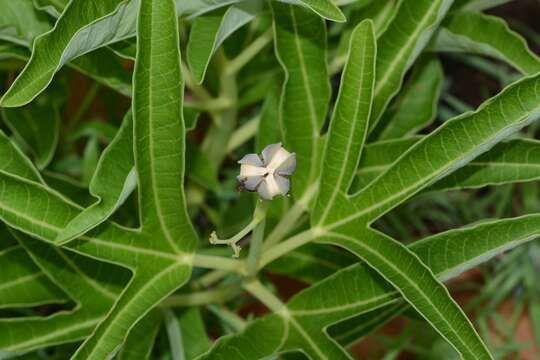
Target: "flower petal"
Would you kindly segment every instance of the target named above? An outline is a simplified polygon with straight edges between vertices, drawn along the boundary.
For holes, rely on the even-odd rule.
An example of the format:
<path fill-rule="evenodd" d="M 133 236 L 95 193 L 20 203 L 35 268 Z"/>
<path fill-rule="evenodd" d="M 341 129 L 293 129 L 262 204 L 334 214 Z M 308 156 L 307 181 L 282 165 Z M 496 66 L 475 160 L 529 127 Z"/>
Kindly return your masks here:
<path fill-rule="evenodd" d="M 251 191 L 255 191 L 263 179 L 263 176 L 252 176 L 248 177 L 238 176 L 237 179 L 246 189 Z"/>
<path fill-rule="evenodd" d="M 275 196 L 281 194 L 280 188 L 273 175 L 267 175 L 261 183 L 258 188 L 258 191 L 261 197 L 265 199 L 270 200 Z"/>
<path fill-rule="evenodd" d="M 291 153 L 289 157 L 275 169 L 275 172 L 280 175 L 292 175 L 294 172 L 296 168 L 296 155 L 295 153 Z"/>
<path fill-rule="evenodd" d="M 241 177 L 262 176 L 263 176 L 269 172 L 266 168 L 262 167 L 255 166 L 247 164 L 242 164 L 241 167 L 239 176 Z"/>
<path fill-rule="evenodd" d="M 238 161 L 239 164 L 244 164 L 256 166 L 261 167 L 265 166 L 264 165 L 260 158 L 257 154 L 251 153 L 253 154 L 248 154 Z"/>
<path fill-rule="evenodd" d="M 271 144 L 265 147 L 262 152 L 262 156 L 264 161 L 264 165 L 267 166 L 272 160 L 277 152 L 282 148 L 282 144 L 281 143 L 277 143 L 275 144 Z"/>
<path fill-rule="evenodd" d="M 275 152 L 273 157 L 271 161 L 266 166 L 267 168 L 276 170 L 279 167 L 290 158 L 291 154 L 286 150 L 284 148 L 280 148 L 279 150 Z"/>
<path fill-rule="evenodd" d="M 288 193 L 290 189 L 290 182 L 287 178 L 277 175 L 274 176 L 275 181 L 277 184 L 281 195 L 286 196 Z"/>

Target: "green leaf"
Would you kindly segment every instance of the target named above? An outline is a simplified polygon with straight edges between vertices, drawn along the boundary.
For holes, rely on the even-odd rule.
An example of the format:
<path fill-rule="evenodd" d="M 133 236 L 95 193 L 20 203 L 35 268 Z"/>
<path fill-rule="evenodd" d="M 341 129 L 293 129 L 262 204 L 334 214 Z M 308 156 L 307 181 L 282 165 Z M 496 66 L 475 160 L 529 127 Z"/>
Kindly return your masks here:
<path fill-rule="evenodd" d="M 357 263 L 339 271 L 326 279 L 295 295 L 280 312 L 253 321 L 242 333 L 220 338 L 204 359 L 222 359 L 241 353 L 247 358 L 260 358 L 289 351 L 300 349 L 309 354 L 315 359 L 324 358 L 338 359 L 346 357 L 343 353 L 339 353 L 332 339 L 328 338 L 327 332 L 328 327 L 354 316 L 364 314 L 381 315 L 401 305 L 399 293 L 374 271 L 361 263 Z M 439 277 L 447 279 L 533 239 L 540 236 L 540 215 L 530 215 L 522 217 L 493 221 L 446 232 L 425 239 L 411 245 L 410 249 Z M 330 333 L 342 341 L 354 339 L 354 335 L 339 333 L 330 328 Z M 258 339 L 265 339 L 259 343 L 255 343 Z M 339 329 L 341 325 L 336 325 L 335 330 Z"/>
<path fill-rule="evenodd" d="M 341 224 L 362 217 L 371 222 L 419 191 L 463 166 L 482 153 L 488 151 L 497 143 L 535 120 L 540 112 L 540 96 L 538 90 L 540 86 L 540 76 L 526 78 L 509 86 L 498 95 L 481 105 L 477 111 L 464 114 L 446 122 L 446 123 L 414 145 L 406 152 L 386 171 L 365 189 L 353 196 L 352 200 L 360 211 L 348 218 L 341 220 Z"/>
<path fill-rule="evenodd" d="M 511 65 L 524 74 L 532 75 L 540 71 L 540 59 L 529 48 L 526 42 L 520 35 L 509 28 L 505 21 L 500 18 L 479 13 L 457 12 L 445 19 L 433 42 L 432 46 L 436 51 L 457 52 L 465 52 L 491 56 L 504 61 Z"/>
<path fill-rule="evenodd" d="M 473 113 L 468 113 L 449 121 L 416 144 L 396 161 L 390 168 L 361 191 L 349 198 L 343 195 L 330 212 L 331 216 L 325 226 L 314 231 L 322 242 L 339 245 L 358 255 L 398 289 L 410 304 L 424 317 L 465 357 L 489 357 L 487 351 L 465 316 L 449 296 L 447 291 L 433 276 L 429 269 L 399 243 L 368 228 L 372 222 L 414 194 L 462 166 L 490 148 L 507 136 L 525 126 L 537 117 L 540 110 L 540 100 L 539 96 L 540 76 L 527 78 L 514 84 L 486 103 Z"/>
<path fill-rule="evenodd" d="M 136 177 L 134 168 L 133 147 L 133 130 L 131 112 L 125 116 L 122 126 L 113 141 L 103 152 L 91 181 L 89 189 L 91 195 L 98 200 L 85 209 L 69 222 L 67 226 L 58 234 L 55 242 L 63 244 L 85 233 L 110 217 L 114 211 L 120 207 L 136 186 Z"/>
<path fill-rule="evenodd" d="M 177 21 L 174 1 L 141 0 L 137 30 L 138 51 L 134 77 L 134 98 L 133 102 L 135 163 L 137 168 L 141 228 L 137 237 L 151 249 L 141 251 L 135 259 L 124 259 L 132 262 L 133 277 L 116 302 L 105 320 L 98 325 L 94 332 L 75 353 L 74 359 L 101 359 L 109 357 L 121 343 L 122 339 L 151 309 L 188 280 L 191 270 L 191 255 L 198 241 L 186 211 L 183 189 L 185 134 L 182 112 L 183 81 L 181 72 Z M 125 249 L 133 248 L 133 234 L 126 239 Z M 80 247 L 85 247 L 84 240 Z M 72 245 L 77 246 L 76 239 Z"/>
<path fill-rule="evenodd" d="M 213 55 L 225 40 L 237 30 L 254 19 L 258 15 L 263 11 L 263 2 L 256 0 L 249 0 L 240 2 L 232 5 L 226 9 L 222 8 L 212 12 L 196 18 L 193 22 L 187 47 L 187 61 L 194 78 L 198 83 L 202 83 L 204 79 L 207 68 Z"/>
<path fill-rule="evenodd" d="M 126 70 L 116 55 L 110 49 L 102 48 L 93 51 L 77 58 L 67 64 L 67 66 L 76 70 L 86 75 L 100 83 L 113 89 L 123 95 L 131 97 L 131 76 L 130 72 Z M 23 47 L 10 44 L 6 44 L 1 47 L 3 55 L 26 61 L 30 58 L 30 53 Z M 103 61 L 103 59 L 108 59 L 108 61 Z"/>
<path fill-rule="evenodd" d="M 489 185 L 501 185 L 509 183 L 513 183 L 533 181 L 540 178 L 540 142 L 532 140 L 521 139 L 518 139 L 498 144 L 489 152 L 480 156 L 462 168 L 436 183 L 427 189 L 428 191 L 437 190 L 446 190 L 468 188 L 480 188 Z"/>
<path fill-rule="evenodd" d="M 121 349 L 114 359 L 118 360 L 144 360 L 149 359 L 161 324 L 163 319 L 159 310 L 155 309 L 148 313 L 145 317 L 138 322 L 127 337 Z"/>
<path fill-rule="evenodd" d="M 285 147 L 295 152 L 297 157 L 297 167 L 292 189 L 293 196 L 300 197 L 307 187 L 315 181 L 318 175 L 321 150 L 320 131 L 327 115 L 328 102 L 330 98 L 330 87 L 327 74 L 326 53 L 326 28 L 321 18 L 300 7 L 288 5 L 277 2 L 271 2 L 274 18 L 274 27 L 275 49 L 279 61 L 285 72 L 286 77 L 284 82 L 280 104 L 279 116 L 283 132 Z"/>
<path fill-rule="evenodd" d="M 42 180 L 41 176 L 37 170 L 30 161 L 6 135 L 0 131 L 0 169 L 5 172 L 15 174 L 36 182 L 41 182 Z"/>
<path fill-rule="evenodd" d="M 54 155 L 58 141 L 60 122 L 60 103 L 58 98 L 53 97 L 52 93 L 47 96 L 42 96 L 35 102 L 24 107 L 16 109 L 3 109 L 3 115 L 5 123 L 13 132 L 30 150 L 39 169 L 45 168 L 50 162 Z"/>
<path fill-rule="evenodd" d="M 344 268 L 354 263 L 357 259 L 349 254 L 339 249 L 333 249 L 323 245 L 315 244 L 308 244 L 300 248 L 290 252 L 269 264 L 265 269 L 273 273 L 281 274 L 298 279 L 308 284 L 312 284 L 318 282 Z"/>
<path fill-rule="evenodd" d="M 310 9 L 317 14 L 323 18 L 333 21 L 338 22 L 345 22 L 346 18 L 339 8 L 334 4 L 334 1 L 330 0 L 277 0 L 286 3 L 290 3 L 304 6 Z"/>
<path fill-rule="evenodd" d="M 127 278 L 127 272 L 117 267 L 72 254 L 68 254 L 62 250 L 19 233 L 15 233 L 16 238 L 43 272 L 77 304 L 71 311 L 60 311 L 48 317 L 24 317 L 0 319 L 0 330 L 5 336 L 0 337 L 0 347 L 4 350 L 22 352 L 53 345 L 74 342 L 88 336 L 96 325 L 106 314 Z M 29 332 L 33 335 L 28 337 Z"/>
<path fill-rule="evenodd" d="M 133 29 L 132 25 L 135 18 L 137 1 L 124 1 L 120 0 L 106 1 L 101 0 L 90 2 L 72 0 L 68 5 L 52 30 L 40 36 L 35 40 L 31 58 L 23 71 L 2 98 L 1 105 L 5 107 L 13 107 L 25 105 L 32 100 L 48 86 L 57 71 L 70 60 L 103 46 L 133 35 Z"/>
<path fill-rule="evenodd" d="M 0 262 L 4 270 L 0 274 L 0 308 L 17 307 L 28 307 L 56 303 L 64 303 L 67 301 L 66 296 L 56 285 L 49 280 L 39 267 L 37 267 L 21 246 L 14 246 L 0 252 Z"/>
<path fill-rule="evenodd" d="M 472 11 L 481 11 L 489 9 L 509 2 L 513 0 L 457 0 L 455 6 L 463 10 Z"/>
<path fill-rule="evenodd" d="M 26 46 L 32 43 L 35 37 L 47 31 L 51 28 L 47 15 L 35 11 L 32 0 L 20 0 L 16 1 L 4 0 L 0 0 L 0 7 L 2 11 L 0 14 L 0 39 L 5 40 Z"/>
<path fill-rule="evenodd" d="M 402 0 L 396 14 L 386 30 L 378 40 L 377 77 L 374 92 L 374 102 L 370 125 L 370 129 L 374 129 L 393 96 L 399 91 L 405 74 L 428 41 L 437 26 L 448 10 L 452 2 L 451 0 Z"/>
<path fill-rule="evenodd" d="M 83 153 L 82 166 L 82 183 L 86 186 L 89 184 L 96 170 L 98 161 L 99 161 L 100 151 L 98 140 L 96 137 L 89 137 L 84 149 Z"/>
<path fill-rule="evenodd" d="M 184 353 L 183 338 L 181 329 L 176 316 L 172 310 L 168 309 L 163 310 L 164 315 L 164 319 L 168 340 L 172 360 L 184 360 Z"/>
<path fill-rule="evenodd" d="M 413 69 L 411 76 L 407 81 L 397 101 L 383 116 L 377 127 L 383 129 L 377 139 L 385 140 L 414 134 L 416 132 L 430 123 L 435 119 L 437 112 L 437 106 L 443 83 L 443 70 L 438 58 L 431 56 L 427 56 L 419 60 Z"/>
<path fill-rule="evenodd" d="M 434 191 L 473 188 L 479 188 L 490 185 L 501 185 L 509 183 L 526 182 L 536 180 L 540 177 L 540 168 L 538 164 L 540 160 L 540 142 L 534 140 L 517 139 L 497 144 L 488 152 L 478 157 L 463 167 L 427 188 L 426 191 Z M 352 189 L 358 189 L 368 184 L 385 171 L 406 151 L 415 143 L 419 141 L 420 137 L 390 141 L 385 141 L 369 144 L 366 148 L 359 166 L 358 176 Z"/>
<path fill-rule="evenodd" d="M 375 271 L 396 288 L 399 292 L 434 328 L 437 332 L 457 350 L 464 359 L 492 358 L 487 349 L 466 316 L 450 296 L 447 289 L 436 279 L 432 271 L 415 255 L 398 242 L 380 233 L 373 231 L 359 231 L 357 226 L 346 229 L 341 229 L 337 232 L 329 232 L 326 237 L 316 241 L 340 246 L 352 252 L 371 266 Z"/>
<path fill-rule="evenodd" d="M 328 217 L 328 212 L 332 210 L 336 201 L 342 193 L 346 193 L 350 186 L 350 182 L 357 167 L 368 128 L 368 124 L 371 108 L 375 75 L 375 63 L 376 49 L 375 36 L 372 22 L 364 21 L 357 26 L 353 32 L 351 37 L 347 59 L 343 73 L 340 87 L 333 114 L 323 155 L 323 163 L 318 197 L 312 215 L 312 224 L 325 224 Z"/>
<path fill-rule="evenodd" d="M 205 352 L 210 348 L 211 344 L 210 340 L 207 335 L 204 322 L 202 318 L 200 309 L 197 307 L 192 307 L 184 310 L 179 316 L 179 325 L 181 329 L 183 340 L 185 354 L 185 358 L 188 360 L 194 359 Z"/>
<path fill-rule="evenodd" d="M 178 15 L 189 15 L 190 18 L 193 18 L 222 7 L 239 2 L 243 0 L 176 0 L 176 8 Z"/>
<path fill-rule="evenodd" d="M 69 0 L 33 0 L 34 6 L 39 10 L 44 11 L 53 17 L 58 18 L 63 10 L 66 6 Z"/>
<path fill-rule="evenodd" d="M 340 322 L 328 328 L 328 332 L 329 336 L 335 339 L 338 343 L 347 348 L 351 346 L 364 337 L 372 333 L 379 328 L 385 325 L 389 320 L 394 318 L 410 307 L 404 301 L 399 301 L 390 305 L 367 312 Z"/>

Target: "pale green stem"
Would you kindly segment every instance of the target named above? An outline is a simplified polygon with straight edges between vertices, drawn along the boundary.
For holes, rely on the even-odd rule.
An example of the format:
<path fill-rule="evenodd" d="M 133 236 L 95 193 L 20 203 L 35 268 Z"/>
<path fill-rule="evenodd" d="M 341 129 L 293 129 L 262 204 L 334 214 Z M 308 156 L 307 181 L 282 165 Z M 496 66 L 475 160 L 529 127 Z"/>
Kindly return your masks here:
<path fill-rule="evenodd" d="M 256 298 L 273 312 L 281 312 L 286 308 L 282 301 L 261 284 L 256 278 L 252 280 L 244 283 L 243 285 L 245 289 L 249 292 Z"/>
<path fill-rule="evenodd" d="M 256 134 L 259 126 L 260 120 L 260 116 L 256 116 L 248 121 L 234 132 L 231 136 L 228 143 L 227 148 L 227 152 L 229 153 L 244 144 Z"/>
<path fill-rule="evenodd" d="M 263 221 L 266 216 L 266 212 L 268 208 L 268 202 L 263 200 L 259 200 L 255 209 L 252 219 L 248 225 L 242 229 L 242 230 L 232 237 L 227 239 L 219 239 L 215 231 L 211 233 L 209 240 L 211 244 L 222 244 L 230 246 L 234 252 L 234 257 L 239 257 L 241 248 L 236 244 L 241 240 L 249 233 L 260 223 Z"/>
<path fill-rule="evenodd" d="M 258 269 L 258 265 L 260 260 L 262 251 L 264 238 L 265 226 L 266 222 L 264 218 L 255 228 L 250 241 L 250 245 L 249 254 L 246 260 L 246 273 L 248 277 L 256 275 Z"/>
<path fill-rule="evenodd" d="M 229 300 L 235 297 L 241 292 L 241 288 L 237 285 L 228 285 L 230 286 L 215 289 L 185 294 L 172 295 L 165 299 L 160 305 L 164 307 L 182 307 L 204 305 L 214 303 L 221 303 Z"/>
<path fill-rule="evenodd" d="M 231 272 L 243 273 L 242 262 L 232 259 L 223 257 L 199 254 L 195 254 L 193 258 L 193 266 L 203 268 L 223 270 Z"/>
<path fill-rule="evenodd" d="M 172 359 L 177 360 L 185 360 L 184 351 L 184 347 L 183 340 L 182 331 L 176 315 L 172 310 L 166 308 L 162 310 L 164 317 L 164 321 L 167 334 L 171 351 L 171 355 Z"/>
<path fill-rule="evenodd" d="M 78 124 L 89 109 L 98 93 L 101 87 L 100 83 L 93 83 L 83 99 L 77 110 L 73 116 L 67 127 L 68 130 L 74 128 Z"/>
<path fill-rule="evenodd" d="M 238 332 L 243 331 L 247 324 L 245 320 L 235 313 L 229 310 L 222 306 L 214 305 L 210 305 L 206 307 L 234 330 L 234 331 Z"/>
<path fill-rule="evenodd" d="M 259 265 L 259 268 L 262 268 L 276 259 L 296 249 L 297 248 L 310 242 L 311 240 L 320 235 L 321 231 L 317 228 L 314 228 L 309 230 L 304 231 L 274 246 L 263 252 Z"/>
<path fill-rule="evenodd" d="M 183 61 L 181 63 L 182 71 L 186 85 L 193 93 L 198 98 L 203 101 L 207 101 L 212 99 L 212 97 L 205 87 L 201 86 L 201 85 L 196 83 L 193 78 L 190 71 Z"/>
<path fill-rule="evenodd" d="M 289 210 L 282 218 L 267 238 L 264 244 L 264 251 L 272 247 L 281 241 L 294 227 L 298 225 L 298 221 L 300 218 L 308 209 L 309 204 L 313 198 L 317 194 L 318 186 L 318 182 L 316 182 L 309 186 L 301 197 Z"/>
<path fill-rule="evenodd" d="M 192 286 L 195 288 L 205 288 L 215 283 L 220 280 L 226 276 L 230 273 L 229 271 L 221 270 L 215 270 L 209 272 L 202 276 L 194 282 Z"/>
<path fill-rule="evenodd" d="M 240 53 L 237 57 L 230 61 L 226 69 L 227 75 L 235 75 L 265 47 L 271 42 L 273 35 L 273 30 L 269 29 L 255 40 Z"/>
<path fill-rule="evenodd" d="M 216 59 L 222 70 L 222 75 L 220 81 L 220 97 L 228 98 L 231 102 L 231 106 L 227 109 L 217 113 L 213 113 L 213 118 L 214 122 L 211 126 L 203 142 L 202 146 L 203 150 L 207 153 L 208 159 L 218 167 L 225 158 L 227 154 L 226 149 L 230 138 L 236 126 L 237 110 L 236 106 L 238 93 L 237 85 L 235 76 L 226 74 L 224 70 L 228 67 L 228 62 L 222 49 L 216 53 Z"/>
<path fill-rule="evenodd" d="M 219 97 L 219 98 L 204 100 L 205 101 L 191 100 L 186 99 L 184 102 L 185 107 L 194 108 L 198 110 L 211 112 L 217 112 L 225 110 L 231 107 L 233 103 L 229 98 L 225 97 Z"/>

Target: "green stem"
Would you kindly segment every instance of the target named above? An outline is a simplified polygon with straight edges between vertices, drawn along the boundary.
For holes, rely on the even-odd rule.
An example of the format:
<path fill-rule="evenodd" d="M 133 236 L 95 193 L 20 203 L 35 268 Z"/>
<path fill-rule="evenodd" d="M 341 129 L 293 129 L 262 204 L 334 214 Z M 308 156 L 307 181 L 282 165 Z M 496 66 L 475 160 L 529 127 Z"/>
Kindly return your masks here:
<path fill-rule="evenodd" d="M 182 61 L 181 63 L 182 71 L 186 85 L 193 93 L 196 97 L 202 101 L 208 101 L 212 99 L 212 97 L 206 88 L 196 83 L 193 78 L 186 64 Z"/>
<path fill-rule="evenodd" d="M 227 239 L 219 239 L 215 231 L 211 233 L 209 240 L 211 244 L 222 244 L 226 245 L 231 246 L 234 252 L 234 257 L 238 257 L 241 249 L 237 244 L 241 240 L 250 232 L 260 223 L 265 219 L 268 206 L 268 202 L 263 200 L 259 200 L 256 207 L 254 211 L 253 217 L 249 224 L 245 227 L 242 230 L 232 237 Z"/>
<path fill-rule="evenodd" d="M 238 286 L 229 286 L 225 287 L 209 290 L 184 294 L 171 295 L 161 303 L 161 306 L 166 307 L 182 307 L 204 305 L 214 303 L 221 303 L 229 300 L 235 297 L 241 292 L 241 288 Z"/>
<path fill-rule="evenodd" d="M 248 121 L 234 132 L 231 136 L 228 143 L 227 149 L 228 154 L 245 143 L 250 139 L 255 136 L 257 132 L 260 120 L 260 116 L 256 116 Z"/>
<path fill-rule="evenodd" d="M 266 221 L 264 219 L 254 228 L 250 243 L 250 249 L 248 257 L 246 261 L 246 273 L 248 277 L 255 276 L 257 272 L 259 262 L 261 257 L 263 245 L 265 226 Z"/>
<path fill-rule="evenodd" d="M 302 232 L 273 247 L 269 248 L 267 251 L 263 252 L 262 256 L 260 261 L 259 268 L 262 268 L 276 259 L 286 254 L 303 245 L 309 243 L 313 239 L 318 236 L 321 232 L 318 228 L 314 228 Z"/>
<path fill-rule="evenodd" d="M 278 243 L 291 231 L 298 225 L 298 221 L 300 218 L 308 209 L 309 204 L 316 194 L 318 189 L 318 181 L 309 186 L 302 196 L 289 210 L 282 218 L 267 238 L 264 244 L 264 251 L 274 246 Z"/>
<path fill-rule="evenodd" d="M 66 128 L 66 132 L 76 127 L 76 126 L 87 112 L 92 104 L 95 98 L 96 97 L 101 86 L 99 83 L 93 83 L 83 99 L 77 110 L 71 119 Z"/>
<path fill-rule="evenodd" d="M 231 327 L 235 332 L 239 332 L 243 330 L 246 326 L 246 321 L 238 315 L 222 306 L 214 305 L 210 305 L 206 307 L 225 323 Z"/>
<path fill-rule="evenodd" d="M 225 110 L 229 108 L 233 105 L 232 101 L 228 98 L 224 97 L 219 97 L 219 98 L 204 100 L 205 101 L 191 100 L 185 100 L 183 104 L 187 107 L 194 108 L 198 110 L 211 112 L 217 112 Z"/>
<path fill-rule="evenodd" d="M 273 30 L 269 29 L 255 40 L 240 53 L 237 57 L 230 61 L 226 69 L 226 73 L 229 75 L 235 75 L 265 47 L 271 42 L 273 35 Z"/>
<path fill-rule="evenodd" d="M 262 303 L 272 311 L 277 313 L 282 312 L 287 309 L 286 308 L 282 301 L 278 298 L 265 287 L 256 279 L 243 283 L 245 289 L 255 297 Z"/>
<path fill-rule="evenodd" d="M 212 269 L 224 270 L 230 272 L 243 273 L 242 267 L 242 263 L 238 261 L 233 259 L 216 256 L 205 255 L 199 254 L 195 254 L 193 258 L 193 266 L 198 267 Z"/>
<path fill-rule="evenodd" d="M 209 160 L 211 160 L 218 168 L 227 155 L 226 149 L 230 138 L 236 126 L 238 93 L 236 79 L 234 75 L 230 75 L 225 72 L 228 62 L 222 49 L 216 55 L 216 59 L 222 71 L 222 75 L 220 79 L 220 97 L 228 98 L 231 102 L 230 107 L 224 111 L 212 113 L 212 117 L 214 121 L 207 134 L 202 145 L 203 150 L 207 153 Z"/>
<path fill-rule="evenodd" d="M 229 271 L 221 270 L 214 270 L 205 274 L 195 281 L 192 285 L 193 288 L 198 289 L 202 288 L 206 288 L 220 280 L 225 277 L 230 273 Z"/>

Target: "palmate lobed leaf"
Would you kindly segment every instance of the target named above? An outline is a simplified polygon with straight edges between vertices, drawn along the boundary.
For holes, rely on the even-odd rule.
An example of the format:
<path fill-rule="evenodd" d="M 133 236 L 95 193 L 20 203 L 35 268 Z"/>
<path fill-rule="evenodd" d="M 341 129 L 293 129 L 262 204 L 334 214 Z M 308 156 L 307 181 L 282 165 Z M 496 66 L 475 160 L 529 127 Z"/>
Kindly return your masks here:
<path fill-rule="evenodd" d="M 465 166 L 460 167 L 501 139 L 511 125 L 524 126 L 534 115 L 536 105 L 516 110 L 506 119 L 483 119 L 485 108 L 456 120 L 422 140 L 400 143 L 400 153 L 376 164 L 370 181 L 365 181 L 361 162 L 360 173 L 364 182 L 353 186 L 353 190 L 361 189 L 360 193 L 349 195 L 359 158 L 369 154 L 369 147 L 362 153 L 370 118 L 371 103 L 374 72 L 365 70 L 374 65 L 374 56 L 359 56 L 363 44 L 364 51 L 375 53 L 375 35 L 364 22 L 369 41 L 354 48 L 355 67 L 345 68 L 340 93 L 327 136 L 321 136 L 330 96 L 326 71 L 325 44 L 317 43 L 314 35 L 325 31 L 325 24 L 305 6 L 339 21 L 331 1 L 294 1 L 294 6 L 273 2 L 277 53 L 288 76 L 280 114 L 288 142 L 302 144 L 299 153 L 306 159 L 300 164 L 310 170 L 300 172 L 299 181 L 293 180 L 295 196 L 313 192 L 319 181 L 319 161 L 323 160 L 321 188 L 312 213 L 313 230 L 308 230 L 311 240 L 343 246 L 363 259 L 374 269 L 362 268 L 364 282 L 378 284 L 393 294 L 392 303 L 376 302 L 385 315 L 403 307 L 402 295 L 465 357 L 487 356 L 473 329 L 431 272 L 435 267 L 420 254 L 369 228 L 374 220 L 420 191 L 519 181 L 536 178 L 534 143 L 503 143 Z M 110 190 L 105 182 L 92 187 L 91 191 L 100 201 L 83 210 L 46 186 L 34 168 L 23 169 L 9 162 L 0 166 L 0 184 L 5 191 L 0 196 L 0 217 L 11 226 L 51 243 L 69 241 L 64 248 L 99 260 L 121 265 L 133 271 L 131 281 L 121 294 L 114 292 L 109 307 L 92 313 L 93 319 L 60 340 L 48 339 L 35 346 L 40 347 L 90 336 L 76 354 L 77 358 L 101 358 L 113 356 L 125 340 L 125 345 L 117 357 L 137 358 L 137 353 L 147 356 L 161 320 L 151 308 L 186 281 L 189 275 L 196 238 L 186 213 L 183 191 L 185 132 L 181 114 L 183 85 L 177 66 L 181 58 L 164 50 L 177 47 L 178 39 L 170 40 L 173 20 L 163 15 L 174 13 L 174 4 L 155 0 L 143 4 L 140 20 L 147 26 L 140 32 L 135 87 L 135 137 L 132 146 L 127 142 L 117 148 L 128 166 L 116 169 L 102 157 L 103 169 L 121 170 Z M 358 334 L 368 330 L 373 307 L 347 307 L 347 315 L 340 311 L 305 313 L 301 303 L 293 312 L 285 307 L 253 326 L 263 335 L 268 327 L 281 336 L 270 335 L 262 341 L 242 335 L 245 346 L 228 348 L 218 343 L 217 351 L 245 350 L 244 356 L 264 356 L 289 349 L 300 349 L 314 358 L 346 358 L 348 354 L 321 330 L 332 323 L 359 314 L 368 322 L 364 328 L 354 330 Z M 385 59 L 392 63 L 389 85 L 379 96 L 379 109 L 382 113 L 401 85 L 401 80 L 447 10 L 447 2 L 437 2 L 437 7 L 405 1 L 390 21 L 387 38 L 397 38 L 403 28 L 410 32 L 403 45 L 404 52 L 386 54 Z M 126 229 L 106 220 L 129 193 L 134 183 L 126 191 L 125 180 L 134 161 L 139 175 L 141 229 Z M 520 218 L 491 225 L 494 232 L 517 225 L 522 230 L 506 234 L 503 241 L 477 248 L 489 257 L 528 240 L 537 233 Z M 465 117 L 481 128 L 462 148 L 459 140 L 444 147 Z M 202 0 L 176 3 L 176 9 L 202 6 L 201 14 L 210 6 L 216 8 L 232 2 Z M 338 281 L 309 301 L 317 302 L 333 289 L 351 284 L 347 278 L 344 285 Z M 429 170 L 421 152 L 443 158 Z M 473 266 L 480 255 L 474 253 L 459 266 Z M 212 173 L 211 179 L 196 180 L 212 189 L 217 175 Z M 328 275 L 329 269 L 311 277 L 298 273 L 313 282 Z M 348 306 L 357 299 L 356 292 L 344 296 Z M 420 171 L 412 175 L 412 160 L 419 159 Z M 8 154 L 27 163 L 27 159 L 6 148 Z M 417 12 L 406 21 L 404 13 L 414 7 Z M 374 144 L 381 152 L 395 144 Z M 533 156 L 519 156 L 521 150 L 530 148 Z M 57 327 L 64 329 L 70 320 L 67 316 Z M 279 138 L 280 129 L 273 129 L 270 138 Z M 512 102 L 499 101 L 502 108 L 511 107 Z M 515 164 L 517 170 L 502 167 L 509 163 Z M 320 84 L 310 81 L 322 74 Z M 141 334 L 149 334 L 143 341 L 136 341 Z M 207 64 L 213 49 L 201 62 Z M 116 53 L 125 55 L 124 49 L 114 48 Z M 521 95 L 518 89 L 508 99 Z M 104 180 L 104 174 L 98 174 L 95 179 Z M 293 129 L 296 121 L 304 127 Z M 124 91 L 131 92 L 128 80 Z M 86 262 L 76 257 L 76 265 Z M 130 146 L 137 154 L 133 160 Z M 297 250 L 292 255 L 307 254 Z M 487 114 L 497 111 L 495 105 Z M 470 231 L 476 238 L 480 232 Z"/>
<path fill-rule="evenodd" d="M 0 308 L 26 307 L 56 303 L 65 303 L 67 299 L 66 295 L 53 283 L 49 280 L 39 267 L 37 267 L 21 246 L 12 246 L 0 252 L 0 261 L 4 269 L 0 274 Z"/>
<path fill-rule="evenodd" d="M 297 157 L 297 172 L 293 186 L 292 193 L 295 197 L 300 197 L 310 185 L 314 183 L 318 175 L 322 146 L 320 135 L 320 130 L 326 117 L 328 105 L 330 98 L 330 86 L 327 73 L 326 54 L 326 28 L 322 20 L 317 16 L 302 8 L 276 2 L 271 2 L 274 19 L 273 23 L 276 55 L 285 73 L 285 79 L 280 100 L 279 119 L 282 128 L 284 144 L 287 148 L 294 149 Z"/>
<path fill-rule="evenodd" d="M 135 161 L 138 176 L 141 217 L 141 230 L 128 230 L 107 222 L 86 235 L 71 242 L 68 247 L 92 257 L 122 265 L 130 269 L 133 275 L 127 286 L 116 300 L 104 319 L 100 316 L 91 326 L 99 324 L 75 354 L 73 358 L 100 359 L 110 356 L 118 347 L 134 325 L 165 297 L 183 284 L 189 277 L 192 252 L 196 243 L 196 238 L 185 210 L 185 202 L 183 193 L 184 129 L 181 112 L 183 87 L 180 69 L 176 19 L 172 0 L 168 2 L 145 0 L 141 2 L 139 29 L 143 29 L 139 38 L 139 52 L 135 70 L 134 125 Z M 81 211 L 78 207 L 41 184 L 39 176 L 17 168 L 9 173 L 2 173 L 3 183 L 11 191 L 2 195 L 3 219 L 13 227 L 50 242 L 54 242 L 59 233 Z M 29 212 L 27 200 L 32 197 L 33 207 Z M 10 171 L 9 163 L 5 170 Z M 32 176 L 26 179 L 20 176 Z"/>
<path fill-rule="evenodd" d="M 80 341 L 89 335 L 97 324 L 105 317 L 126 280 L 128 273 L 120 268 L 76 255 L 68 254 L 64 251 L 19 233 L 13 234 L 32 259 L 52 282 L 66 293 L 75 303 L 75 307 L 71 310 L 58 312 L 47 317 L 41 317 L 37 316 L 0 319 L 0 330 L 4 336 L 0 340 L 0 346 L 3 350 L 17 352 L 24 352 L 53 345 Z M 28 337 L 28 330 L 33 335 Z"/>
<path fill-rule="evenodd" d="M 295 295 L 279 312 L 255 321 L 240 334 L 222 337 L 204 359 L 225 358 L 234 354 L 242 354 L 246 359 L 261 358 L 278 353 L 297 350 L 306 352 L 315 359 L 322 358 L 348 358 L 346 353 L 339 353 L 334 342 L 327 335 L 330 326 L 356 315 L 365 314 L 395 314 L 395 310 L 402 306 L 399 293 L 373 270 L 362 264 L 353 264 L 309 288 Z M 412 244 L 409 248 L 442 280 L 447 280 L 504 252 L 536 238 L 540 235 L 540 217 L 535 215 L 494 221 L 445 232 Z M 265 342 L 253 344 L 254 339 L 266 339 Z M 339 340 L 341 334 L 331 331 Z M 319 346 L 319 354 L 314 350 L 313 346 Z M 343 338 L 352 341 L 353 337 Z"/>
<path fill-rule="evenodd" d="M 133 133 L 132 116 L 129 111 L 123 120 L 123 124 L 110 144 L 103 152 L 89 186 L 89 191 L 97 200 L 96 202 L 84 210 L 74 218 L 70 222 L 57 236 L 56 242 L 62 244 L 83 234 L 106 220 L 122 204 L 135 188 L 136 184 L 136 177 L 132 153 L 133 145 Z"/>

